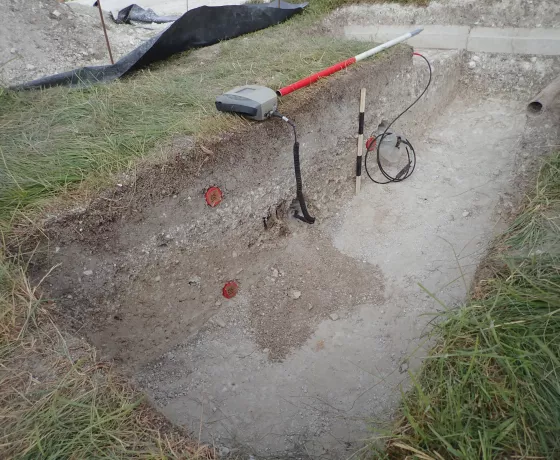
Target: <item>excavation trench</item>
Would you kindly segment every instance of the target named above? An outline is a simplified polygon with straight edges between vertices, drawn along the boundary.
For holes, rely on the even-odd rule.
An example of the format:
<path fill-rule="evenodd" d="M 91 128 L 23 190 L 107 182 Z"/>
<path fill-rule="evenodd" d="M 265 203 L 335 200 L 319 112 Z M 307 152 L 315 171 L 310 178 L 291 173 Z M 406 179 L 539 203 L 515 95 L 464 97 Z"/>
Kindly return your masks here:
<path fill-rule="evenodd" d="M 417 347 L 429 317 L 421 315 L 438 309 L 432 298 L 418 286 L 419 282 L 448 306 L 461 301 L 492 238 L 515 208 L 529 164 L 558 143 L 557 112 L 551 110 L 537 118 L 526 115 L 525 102 L 532 94 L 514 90 L 506 78 L 510 69 L 500 56 L 481 56 L 486 69 L 470 76 L 465 64 L 471 58 L 462 52 L 428 52 L 435 76 L 427 95 L 394 128 L 413 142 L 418 154 L 417 171 L 403 183 L 381 186 L 365 181 L 361 195 L 354 196 L 354 174 L 359 88 L 367 88 L 366 131 L 372 131 L 384 120 L 391 120 L 421 92 L 427 80 L 426 64 L 412 57 L 410 48 L 401 46 L 370 62 L 358 66 L 284 101 L 280 109 L 296 122 L 301 145 L 304 186 L 310 210 L 318 222 L 311 226 L 292 218 L 291 206 L 295 195 L 292 158 L 292 132 L 279 120 L 249 124 L 242 130 L 201 146 L 186 138 L 173 139 L 165 148 L 169 161 L 145 168 L 135 177 L 126 177 L 87 207 L 49 222 L 48 241 L 36 275 L 58 264 L 44 285 L 49 296 L 57 299 L 62 323 L 85 337 L 131 376 L 170 420 L 198 432 L 201 425 L 203 439 L 230 448 L 240 446 L 261 456 L 307 454 L 335 459 L 359 446 L 366 433 L 366 419 L 388 420 L 399 398 L 397 385 L 405 379 L 407 367 L 417 365 L 408 355 Z M 538 90 L 560 67 L 557 59 L 550 58 L 544 72 L 520 66 L 528 91 Z M 224 201 L 213 209 L 203 200 L 206 188 L 216 185 L 224 191 Z M 223 284 L 234 279 L 241 286 L 236 297 L 227 301 L 222 295 Z"/>

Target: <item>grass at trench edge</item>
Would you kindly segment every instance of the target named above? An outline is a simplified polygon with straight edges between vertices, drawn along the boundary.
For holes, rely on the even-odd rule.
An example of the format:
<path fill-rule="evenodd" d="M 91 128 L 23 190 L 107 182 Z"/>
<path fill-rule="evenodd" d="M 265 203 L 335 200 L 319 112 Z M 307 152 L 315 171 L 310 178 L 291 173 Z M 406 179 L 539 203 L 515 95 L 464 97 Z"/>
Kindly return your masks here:
<path fill-rule="evenodd" d="M 216 95 L 241 84 L 256 84 L 278 88 L 363 51 L 370 47 L 367 43 L 330 37 L 313 30 L 326 13 L 349 2 L 345 0 L 311 0 L 305 11 L 282 24 L 198 50 L 182 53 L 118 81 L 82 89 L 53 88 L 33 91 L 15 92 L 0 88 L 0 231 L 9 232 L 14 219 L 34 218 L 34 211 L 64 192 L 74 190 L 84 183 L 94 191 L 104 186 L 113 173 L 130 169 L 140 159 L 154 157 L 162 142 L 179 136 L 208 137 L 237 129 L 243 122 L 237 118 L 216 112 L 214 105 Z"/>
<path fill-rule="evenodd" d="M 552 459 L 560 457 L 560 153 L 556 153 L 541 169 L 537 182 L 524 207 L 507 232 L 498 240 L 488 261 L 494 272 L 493 276 L 479 282 L 470 301 L 460 308 L 448 309 L 441 313 L 429 335 L 435 344 L 418 374 L 411 375 L 412 389 L 403 395 L 402 418 L 396 430 L 386 444 L 388 458 L 403 458 L 429 460 L 448 459 Z M 382 454 L 371 444 L 371 458 L 380 458 Z"/>
<path fill-rule="evenodd" d="M 25 265 L 3 252 L 5 239 L 11 236 L 14 220 L 25 220 L 32 226 L 42 207 L 66 192 L 75 193 L 85 181 L 85 190 L 96 191 L 108 183 L 115 172 L 128 170 L 137 160 L 156 155 L 159 142 L 175 136 L 205 136 L 235 129 L 240 120 L 216 113 L 212 103 L 215 95 L 242 83 L 253 83 L 276 87 L 291 82 L 365 49 L 366 44 L 299 32 L 318 22 L 327 12 L 348 2 L 344 0 L 311 0 L 307 11 L 283 24 L 207 48 L 176 56 L 126 79 L 81 90 L 54 89 L 16 93 L 0 88 L 0 301 L 0 457 L 24 459 L 49 458 L 120 458 L 149 459 L 182 458 L 196 459 L 213 458 L 214 450 L 197 444 L 195 432 L 193 441 L 172 429 L 141 400 L 141 395 L 120 379 L 107 363 L 100 362 L 93 349 L 58 330 L 50 318 L 48 311 L 56 306 L 43 300 L 27 278 Z"/>
<path fill-rule="evenodd" d="M 560 379 L 557 374 L 560 366 L 560 246 L 559 239 L 560 189 L 560 156 L 556 154 L 542 170 L 532 196 L 508 232 L 499 241 L 491 263 L 496 267 L 495 276 L 481 283 L 482 294 L 460 308 L 443 312 L 431 333 L 436 344 L 419 374 L 412 377 L 413 389 L 403 396 L 402 421 L 386 446 L 389 457 L 427 459 L 560 458 Z M 198 51 L 184 53 L 122 81 L 81 90 L 52 89 L 25 93 L 0 92 L 0 229 L 9 231 L 12 216 L 50 200 L 85 180 L 102 184 L 112 173 L 129 168 L 135 161 L 151 155 L 159 142 L 175 135 L 203 136 L 236 129 L 237 120 L 214 112 L 213 102 L 215 95 L 243 82 L 279 87 L 364 50 L 365 44 L 314 35 L 295 41 L 295 32 L 309 26 L 330 10 L 351 2 L 344 0 L 311 0 L 309 10 L 284 24 Z M 0 358 L 4 366 L 0 372 L 0 451 L 18 458 L 61 457 L 72 455 L 76 458 L 129 458 L 204 457 L 210 454 L 171 433 L 163 435 L 134 392 L 97 361 L 94 351 L 88 348 L 75 362 L 68 357 L 61 332 L 54 330 L 20 267 L 8 263 L 0 256 Z M 31 356 L 63 371 L 52 380 L 37 381 L 30 371 L 18 367 L 17 361 Z"/>

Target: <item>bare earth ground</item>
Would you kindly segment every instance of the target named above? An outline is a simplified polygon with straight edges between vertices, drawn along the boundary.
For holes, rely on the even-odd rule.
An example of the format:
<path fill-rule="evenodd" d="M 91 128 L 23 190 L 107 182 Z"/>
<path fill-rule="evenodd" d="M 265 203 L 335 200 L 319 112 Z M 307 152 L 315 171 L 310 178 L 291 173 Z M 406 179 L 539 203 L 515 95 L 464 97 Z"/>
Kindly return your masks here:
<path fill-rule="evenodd" d="M 451 103 L 433 115 L 421 110 L 410 115 L 400 127 L 417 134 L 412 140 L 418 153 L 418 168 L 410 179 L 397 185 L 379 186 L 366 181 L 360 196 L 352 198 L 353 182 L 323 164 L 307 163 L 304 170 L 323 176 L 321 197 L 311 200 L 312 210 L 322 216 L 314 227 L 286 217 L 285 208 L 269 218 L 256 241 L 254 230 L 234 230 L 240 215 L 247 212 L 246 226 L 258 218 L 258 203 L 237 198 L 236 188 L 249 193 L 275 184 L 272 171 L 261 184 L 260 152 L 253 151 L 254 164 L 239 172 L 234 156 L 208 178 L 191 178 L 190 189 L 199 191 L 187 197 L 179 182 L 163 181 L 166 173 L 146 184 L 136 184 L 146 193 L 161 193 L 166 199 L 145 214 L 134 213 L 115 227 L 93 213 L 86 225 L 99 224 L 98 235 L 86 244 L 64 244 L 54 249 L 65 265 L 46 282 L 82 332 L 103 351 L 123 365 L 169 419 L 197 434 L 201 426 L 204 441 L 264 457 L 341 459 L 353 452 L 367 436 L 369 419 L 379 426 L 390 420 L 399 399 L 398 384 L 406 382 L 406 370 L 419 364 L 408 356 L 422 343 L 421 335 L 438 304 L 418 286 L 419 282 L 448 306 L 461 302 L 493 236 L 500 231 L 515 207 L 524 173 L 536 157 L 557 142 L 557 121 L 553 112 L 539 119 L 527 118 L 524 104 L 530 93 L 518 91 L 508 78 L 525 78 L 529 88 L 556 71 L 560 62 L 551 59 L 542 75 L 529 57 L 503 61 L 499 56 L 481 56 L 477 69 L 467 69 Z M 339 151 L 328 139 L 328 114 L 322 110 L 325 133 L 302 133 L 303 152 L 325 145 L 325 152 L 353 159 L 353 148 Z M 210 211 L 200 198 L 204 182 L 216 180 L 230 190 L 222 206 Z M 427 52 L 438 73 L 462 57 L 456 52 Z M 221 297 L 217 284 L 235 278 L 242 288 L 236 298 L 227 301 Z M 435 74 L 435 89 L 445 91 L 445 78 L 461 78 L 457 72 Z M 290 165 L 279 159 L 271 169 L 293 181 Z M 192 241 L 192 235 L 211 218 L 217 224 Z M 416 64 L 412 81 L 425 82 L 426 69 Z M 225 143 L 235 153 L 243 147 L 235 142 Z M 283 127 L 271 124 L 270 140 Z M 426 102 L 433 103 L 441 96 L 431 92 Z M 374 103 L 368 116 L 378 113 L 381 105 Z M 401 75 L 405 82 L 411 82 L 409 69 Z M 372 81 L 383 81 L 382 73 L 376 71 Z M 266 143 L 266 153 L 281 147 Z M 309 188 L 311 197 L 316 195 L 317 186 Z M 406 62 L 395 55 L 393 64 Z M 81 220 L 73 230 L 81 234 Z M 496 72 L 507 77 L 497 81 Z M 176 218 L 187 209 L 184 220 Z M 527 60 L 534 67 L 520 65 Z"/>
<path fill-rule="evenodd" d="M 232 227 L 214 232 L 213 244 L 205 240 L 174 246 L 181 231 L 185 240 L 209 211 L 197 196 L 186 196 L 173 184 L 153 182 L 153 190 L 191 212 L 185 222 L 171 224 L 175 206 L 167 204 L 152 214 L 145 228 L 141 212 L 130 220 L 138 222 L 137 234 L 120 235 L 109 232 L 90 246 L 52 249 L 76 261 L 58 277 L 51 291 L 65 297 L 59 301 L 63 307 L 76 302 L 78 292 L 96 277 L 121 281 L 103 284 L 98 298 L 79 299 L 81 311 L 95 312 L 91 317 L 72 310 L 75 328 L 103 351 L 134 372 L 134 377 L 170 420 L 197 432 L 202 425 L 202 439 L 266 457 L 339 459 L 351 454 L 368 434 L 367 423 L 372 417 L 375 425 L 390 420 L 399 398 L 397 384 L 406 381 L 406 370 L 418 363 L 408 357 L 421 343 L 421 335 L 437 305 L 418 282 L 449 306 L 461 301 L 493 235 L 499 231 L 514 208 L 521 189 L 517 182 L 535 157 L 557 143 L 557 117 L 553 112 L 536 121 L 525 116 L 525 98 L 559 69 L 559 60 L 523 57 L 513 59 L 481 55 L 475 69 L 465 70 L 454 100 L 438 114 L 421 113 L 423 119 L 408 121 L 409 130 L 415 123 L 425 129 L 412 139 L 418 153 L 418 170 L 402 184 L 379 186 L 366 182 L 359 197 L 351 198 L 352 180 L 324 180 L 323 195 L 332 196 L 331 210 L 313 227 L 286 218 L 285 209 L 266 223 L 274 227 L 255 244 L 250 234 L 239 236 Z M 254 170 L 238 171 L 232 155 L 229 174 L 219 169 L 211 178 L 224 181 L 225 188 L 267 186 L 253 183 Z M 345 155 L 353 161 L 354 151 L 342 150 L 327 136 L 343 127 L 329 125 L 329 113 L 320 113 L 325 119 L 324 131 L 315 134 L 325 145 L 325 154 Z M 242 285 L 239 295 L 231 301 L 224 300 L 209 281 L 235 279 Z M 147 265 L 148 243 L 157 243 L 155 252 L 174 251 L 162 264 Z M 281 148 L 278 134 L 271 128 L 270 139 L 276 139 L 262 152 L 255 152 L 255 172 L 259 167 L 259 155 L 272 155 Z M 247 213 L 253 221 L 262 217 L 251 214 L 252 201 L 236 202 L 226 195 L 239 214 Z M 542 24 L 555 25 L 550 2 L 535 2 L 543 6 Z M 446 66 L 445 53 L 427 53 L 432 62 Z M 20 66 L 7 76 L 12 82 L 27 75 Z M 127 242 L 126 259 L 117 254 L 119 237 Z M 272 178 L 286 171 L 279 166 L 269 173 Z M 344 104 L 333 96 L 333 111 Z M 412 87 L 406 101 L 416 93 Z M 59 21 L 48 25 L 58 29 Z"/>
<path fill-rule="evenodd" d="M 10 85 L 84 66 L 109 64 L 110 62 L 100 21 L 99 13 L 96 8 L 80 5 L 60 3 L 56 0 L 44 0 L 39 2 L 20 0 L 1 0 L 0 8 L 0 85 Z M 161 30 L 165 25 L 138 27 L 127 25 L 117 25 L 105 13 L 105 19 L 114 59 L 118 59 Z"/>
<path fill-rule="evenodd" d="M 485 99 L 470 93 L 460 96 L 443 112 L 418 143 L 420 168 L 406 183 L 382 187 L 367 183 L 361 195 L 353 199 L 341 210 L 340 215 L 313 228 L 305 226 L 286 242 L 283 253 L 268 252 L 255 288 L 241 293 L 191 341 L 175 347 L 143 370 L 137 379 L 170 419 L 180 424 L 191 423 L 193 429 L 202 421 L 206 434 L 219 444 L 243 446 L 263 456 L 286 454 L 317 458 L 342 458 L 359 446 L 367 434 L 366 421 L 372 417 L 377 424 L 388 420 L 398 401 L 397 384 L 403 381 L 409 365 L 407 357 L 419 343 L 419 338 L 431 316 L 421 316 L 439 307 L 417 284 L 421 283 L 448 306 L 463 300 L 475 270 L 494 234 L 502 228 L 503 218 L 513 209 L 515 190 L 512 183 L 522 164 L 530 161 L 519 149 L 526 121 L 524 103 L 501 98 Z M 323 316 L 305 343 L 293 342 L 284 325 L 276 329 L 277 318 L 284 321 L 307 320 L 292 313 L 299 304 L 299 313 L 326 306 L 338 316 Z M 275 362 L 278 339 L 287 345 L 302 344 L 280 362 Z M 269 330 L 258 330 L 260 315 L 269 317 Z M 301 291 L 301 298 L 291 299 L 285 286 Z M 325 287 L 325 281 L 332 282 L 333 275 L 340 275 L 341 283 Z M 369 285 L 364 273 L 370 273 Z M 307 322 L 299 328 L 314 325 Z"/>
<path fill-rule="evenodd" d="M 110 63 L 99 15 L 98 9 L 93 7 L 94 1 L 85 0 L 62 3 L 56 0 L 29 1 L 23 0 L 1 0 L 0 8 L 0 85 L 11 85 L 84 66 L 102 65 Z M 113 55 L 115 61 L 166 28 L 170 24 L 115 24 L 109 13 L 130 5 L 135 2 L 115 0 L 103 2 L 105 21 Z M 189 10 L 203 5 L 216 6 L 228 4 L 242 4 L 244 0 L 168 0 L 140 2 L 140 6 L 153 9 L 158 15 L 180 15 Z"/>

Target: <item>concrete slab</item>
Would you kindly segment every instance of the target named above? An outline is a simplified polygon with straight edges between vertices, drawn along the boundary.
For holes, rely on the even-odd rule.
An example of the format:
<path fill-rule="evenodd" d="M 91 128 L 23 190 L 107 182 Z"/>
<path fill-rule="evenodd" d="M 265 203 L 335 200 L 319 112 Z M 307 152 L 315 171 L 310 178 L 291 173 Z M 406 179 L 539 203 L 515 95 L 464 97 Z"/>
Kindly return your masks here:
<path fill-rule="evenodd" d="M 464 49 L 474 52 L 484 52 L 514 54 L 545 55 L 554 56 L 560 55 L 560 29 L 548 28 L 505 28 L 475 27 L 451 25 L 366 25 L 352 24 L 344 27 L 344 33 L 347 38 L 376 42 L 384 42 L 403 34 L 418 27 L 424 27 L 424 31 L 407 42 L 412 46 L 424 49 Z"/>
<path fill-rule="evenodd" d="M 475 27 L 470 32 L 467 46 L 467 50 L 475 52 L 489 52 L 519 54 L 552 55 L 560 55 L 560 29 L 544 29 L 538 28 L 532 29 Z"/>
<path fill-rule="evenodd" d="M 431 25 L 426 26 L 418 25 L 374 25 L 370 26 L 354 25 L 345 27 L 344 32 L 347 37 L 354 38 L 360 40 L 378 42 L 384 42 L 410 31 L 419 27 L 424 27 L 424 31 L 408 41 L 409 45 L 420 48 L 441 49 L 465 49 L 467 45 L 467 40 L 469 32 L 469 26 L 453 26 Z"/>

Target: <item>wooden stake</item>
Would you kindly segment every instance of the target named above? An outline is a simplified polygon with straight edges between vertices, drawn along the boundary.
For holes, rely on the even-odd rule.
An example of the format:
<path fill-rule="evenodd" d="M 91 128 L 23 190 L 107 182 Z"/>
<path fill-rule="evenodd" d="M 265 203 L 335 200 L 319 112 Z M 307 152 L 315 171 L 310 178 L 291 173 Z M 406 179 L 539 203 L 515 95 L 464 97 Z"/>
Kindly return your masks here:
<path fill-rule="evenodd" d="M 359 118 L 359 124 L 357 146 L 356 169 L 356 195 L 358 195 L 360 191 L 361 187 L 361 179 L 362 159 L 363 141 L 364 119 L 365 105 L 366 89 L 362 87 L 360 95 Z"/>
<path fill-rule="evenodd" d="M 97 0 L 97 5 L 99 10 L 101 22 L 105 37 L 107 47 L 111 63 L 112 64 L 114 64 L 112 53 L 108 36 L 104 20 L 101 4 L 101 0 Z"/>

